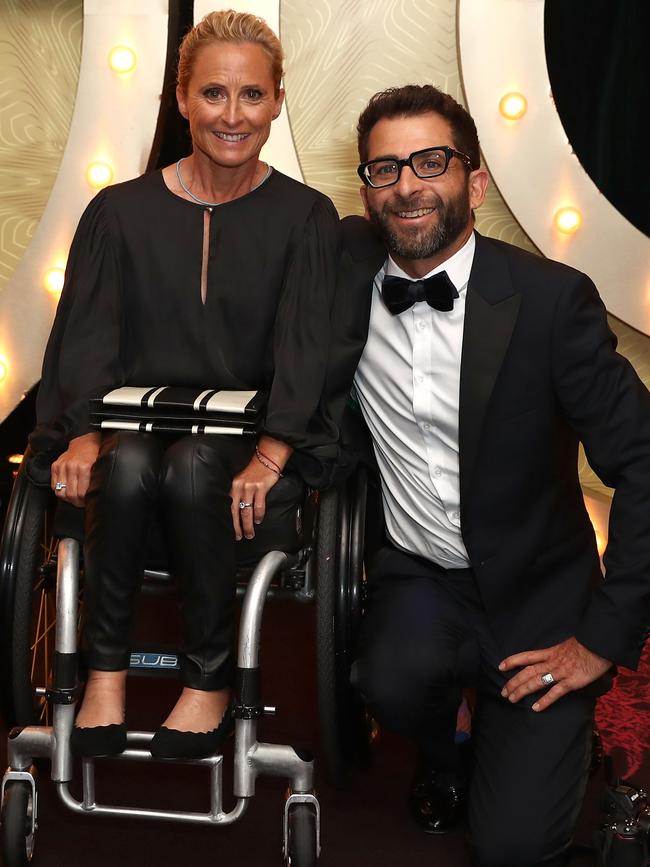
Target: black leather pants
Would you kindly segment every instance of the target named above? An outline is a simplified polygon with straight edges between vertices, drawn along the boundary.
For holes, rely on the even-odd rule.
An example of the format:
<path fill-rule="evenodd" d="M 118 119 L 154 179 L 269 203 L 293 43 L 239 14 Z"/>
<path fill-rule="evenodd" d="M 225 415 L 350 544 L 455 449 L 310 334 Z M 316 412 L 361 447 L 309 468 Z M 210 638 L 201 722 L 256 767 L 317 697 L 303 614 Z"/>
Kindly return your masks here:
<path fill-rule="evenodd" d="M 87 498 L 84 557 L 87 664 L 89 668 L 110 671 L 128 668 L 134 603 L 142 578 L 150 520 L 157 514 L 160 518 L 171 569 L 178 582 L 184 626 L 184 646 L 180 661 L 184 686 L 211 691 L 230 685 L 232 680 L 236 557 L 236 544 L 232 524 L 229 493 L 233 476 L 246 466 L 254 450 L 254 438 L 213 436 L 185 436 L 174 441 L 149 434 L 121 432 L 106 436 L 93 469 Z"/>

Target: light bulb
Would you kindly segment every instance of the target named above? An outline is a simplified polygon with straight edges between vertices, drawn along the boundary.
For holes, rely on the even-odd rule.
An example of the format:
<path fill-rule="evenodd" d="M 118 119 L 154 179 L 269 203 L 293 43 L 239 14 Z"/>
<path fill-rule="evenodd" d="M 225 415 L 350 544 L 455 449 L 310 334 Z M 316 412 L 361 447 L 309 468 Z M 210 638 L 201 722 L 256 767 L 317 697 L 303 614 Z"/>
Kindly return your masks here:
<path fill-rule="evenodd" d="M 582 226 L 582 216 L 579 210 L 573 207 L 565 207 L 558 210 L 554 216 L 554 223 L 557 230 L 566 234 L 573 234 Z"/>
<path fill-rule="evenodd" d="M 7 457 L 8 463 L 12 464 L 17 465 L 21 463 L 23 459 L 23 454 L 12 454 Z"/>
<path fill-rule="evenodd" d="M 65 270 L 60 267 L 53 267 L 46 272 L 44 280 L 45 287 L 47 291 L 55 295 L 57 295 L 61 293 L 64 283 Z"/>
<path fill-rule="evenodd" d="M 527 112 L 527 101 L 523 94 L 515 92 L 511 92 L 503 96 L 499 103 L 499 110 L 503 117 L 509 120 L 519 120 Z"/>
<path fill-rule="evenodd" d="M 110 68 L 115 72 L 120 73 L 127 73 L 132 71 L 135 67 L 137 58 L 135 52 L 130 48 L 126 46 L 116 46 L 110 50 L 108 60 Z"/>
<path fill-rule="evenodd" d="M 86 178 L 89 185 L 96 189 L 101 189 L 109 185 L 113 179 L 113 169 L 107 162 L 97 161 L 88 165 L 86 172 Z"/>

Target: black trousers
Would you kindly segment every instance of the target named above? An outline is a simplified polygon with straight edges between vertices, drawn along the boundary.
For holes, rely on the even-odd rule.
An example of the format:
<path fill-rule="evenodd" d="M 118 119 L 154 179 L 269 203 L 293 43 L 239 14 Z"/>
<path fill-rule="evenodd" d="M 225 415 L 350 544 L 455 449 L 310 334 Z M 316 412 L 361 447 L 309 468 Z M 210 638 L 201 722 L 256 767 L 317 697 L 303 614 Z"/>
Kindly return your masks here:
<path fill-rule="evenodd" d="M 472 569 L 447 570 L 388 546 L 379 550 L 369 568 L 369 603 L 362 627 L 358 668 L 361 687 L 374 718 L 388 729 L 417 739 L 423 756 L 443 771 L 457 768 L 453 737 L 460 694 L 459 661 L 468 638 L 478 642 L 480 662 L 477 709 L 472 728 L 473 760 L 469 786 L 469 834 L 473 859 L 481 867 L 530 867 L 566 864 L 567 851 L 584 795 L 590 761 L 594 700 L 578 693 L 568 694 L 542 713 L 531 711 L 536 694 L 512 705 L 499 694 L 509 676 L 497 671 L 503 657 L 482 605 Z"/>
<path fill-rule="evenodd" d="M 187 436 L 173 440 L 149 434 L 121 432 L 104 437 L 86 499 L 84 562 L 87 667 L 110 671 L 128 668 L 134 604 L 143 574 L 150 521 L 156 514 L 161 521 L 170 567 L 178 582 L 184 626 L 184 645 L 181 657 L 181 675 L 184 686 L 211 691 L 231 684 L 234 670 L 232 655 L 234 624 L 236 553 L 236 543 L 232 524 L 230 490 L 232 479 L 249 461 L 255 446 L 254 438 L 215 436 Z"/>

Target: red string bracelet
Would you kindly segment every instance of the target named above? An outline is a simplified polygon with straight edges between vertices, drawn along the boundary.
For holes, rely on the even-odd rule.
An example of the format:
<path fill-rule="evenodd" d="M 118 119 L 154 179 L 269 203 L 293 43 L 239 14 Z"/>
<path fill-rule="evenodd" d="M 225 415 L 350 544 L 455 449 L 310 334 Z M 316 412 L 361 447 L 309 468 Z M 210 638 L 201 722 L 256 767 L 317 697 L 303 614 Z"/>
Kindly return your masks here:
<path fill-rule="evenodd" d="M 272 464 L 267 462 L 269 459 L 262 453 L 256 447 L 255 452 L 257 460 L 268 469 L 277 474 L 282 479 L 283 475 L 277 466 L 273 466 Z"/>

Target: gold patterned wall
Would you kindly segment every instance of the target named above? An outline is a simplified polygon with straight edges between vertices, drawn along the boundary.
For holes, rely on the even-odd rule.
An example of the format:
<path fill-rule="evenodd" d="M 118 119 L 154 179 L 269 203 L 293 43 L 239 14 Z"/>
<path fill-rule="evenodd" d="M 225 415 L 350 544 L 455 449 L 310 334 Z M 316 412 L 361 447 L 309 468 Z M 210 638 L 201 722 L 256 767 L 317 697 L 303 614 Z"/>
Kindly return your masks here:
<path fill-rule="evenodd" d="M 285 80 L 289 118 L 305 181 L 332 197 L 341 215 L 361 212 L 356 171 L 355 122 L 372 93 L 388 86 L 416 82 L 432 82 L 464 103 L 458 60 L 456 0 L 318 0 L 280 0 L 280 30 L 287 57 Z M 65 148 L 75 100 L 79 70 L 83 11 L 81 0 L 0 0 L 0 79 L 2 83 L 0 121 L 0 293 L 5 286 L 30 241 L 48 199 Z M 534 251 L 534 247 L 492 183 L 486 202 L 477 213 L 479 231 Z M 619 337 L 619 350 L 630 359 L 646 383 L 650 385 L 650 339 L 612 317 L 610 322 Z M 602 497 L 608 494 L 582 459 L 581 474 L 585 486 Z"/>
<path fill-rule="evenodd" d="M 1 105 L 0 122 L 0 292 L 4 288 L 27 247 L 45 207 L 56 177 L 66 144 L 75 100 L 79 70 L 82 22 L 82 0 L 3 0 L 0 4 L 0 60 Z"/>
<path fill-rule="evenodd" d="M 310 5 L 300 0 L 281 0 L 281 37 L 287 55 L 285 80 L 289 115 L 296 147 L 306 182 L 329 194 L 341 214 L 362 213 L 356 167 L 355 125 L 359 114 L 373 93 L 386 87 L 411 83 L 432 83 L 465 104 L 459 70 L 456 20 L 457 0 L 324 0 Z M 477 212 L 477 228 L 481 233 L 538 252 L 517 222 L 492 182 L 485 203 Z M 619 339 L 619 351 L 630 359 L 646 384 L 650 385 L 650 339 L 611 316 L 609 322 Z M 601 497 L 610 495 L 581 455 L 581 480 L 587 491 Z"/>
<path fill-rule="evenodd" d="M 358 116 L 372 94 L 386 87 L 414 83 L 432 83 L 463 103 L 456 39 L 456 0 L 324 0 L 311 4 L 298 0 L 281 0 L 281 37 L 287 55 L 285 81 L 289 114 L 297 151 L 306 182 L 321 189 L 331 197 L 341 214 L 362 213 L 356 167 L 358 161 L 355 139 L 355 129 Z M 509 212 L 495 187 L 491 185 L 486 202 L 477 214 L 479 231 L 531 250 L 535 248 Z"/>

